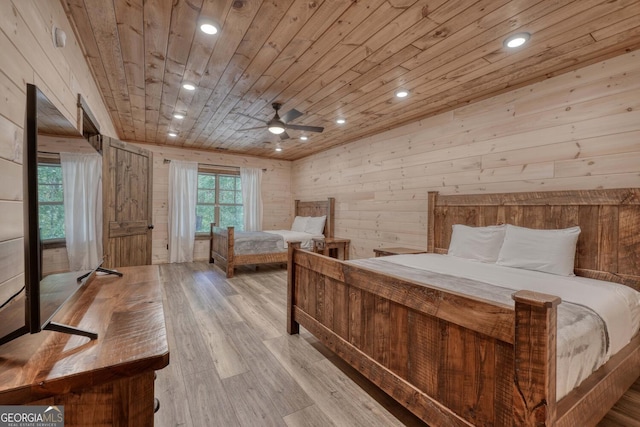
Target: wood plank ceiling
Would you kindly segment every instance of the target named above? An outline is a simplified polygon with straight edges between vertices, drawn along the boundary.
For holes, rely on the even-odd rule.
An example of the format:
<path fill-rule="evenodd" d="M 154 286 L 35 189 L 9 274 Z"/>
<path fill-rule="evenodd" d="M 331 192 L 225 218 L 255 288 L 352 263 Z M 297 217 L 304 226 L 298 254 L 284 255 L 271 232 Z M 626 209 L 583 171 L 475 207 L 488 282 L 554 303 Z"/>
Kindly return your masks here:
<path fill-rule="evenodd" d="M 61 0 L 82 45 L 120 138 L 124 140 L 292 160 L 342 144 L 630 51 L 640 48 L 640 0 L 270 0 Z M 305 114 L 291 123 L 325 127 L 324 133 L 308 133 L 309 141 L 301 141 L 302 131 L 287 131 L 292 138 L 283 140 L 265 130 L 237 131 L 262 124 L 239 113 L 267 120 L 273 117 L 272 101 L 283 103 L 281 113 L 294 108 Z M 530 43 L 512 51 L 502 46 L 506 37 L 523 30 L 531 34 Z M 206 17 L 219 23 L 220 33 L 210 37 L 199 30 L 198 22 Z M 401 87 L 411 91 L 408 97 L 400 100 L 393 95 Z M 186 81 L 195 83 L 196 91 L 187 91 L 180 86 Z M 173 118 L 174 112 L 186 115 L 183 120 Z M 344 118 L 347 123 L 339 125 L 334 120 Z M 275 153 L 278 144 L 284 151 Z"/>

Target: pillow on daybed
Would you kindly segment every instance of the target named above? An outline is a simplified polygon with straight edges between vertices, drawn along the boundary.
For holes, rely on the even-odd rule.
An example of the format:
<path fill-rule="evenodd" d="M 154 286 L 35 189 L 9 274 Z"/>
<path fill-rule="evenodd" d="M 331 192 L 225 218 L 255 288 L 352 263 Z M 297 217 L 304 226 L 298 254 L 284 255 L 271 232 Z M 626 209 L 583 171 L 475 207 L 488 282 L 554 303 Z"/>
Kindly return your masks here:
<path fill-rule="evenodd" d="M 308 217 L 296 216 L 291 227 L 291 231 L 301 232 L 305 232 L 305 229 L 307 225 L 308 221 L 311 217 Z"/>
<path fill-rule="evenodd" d="M 453 230 L 448 251 L 448 255 L 491 263 L 495 263 L 498 257 L 504 238 L 506 229 L 506 225 L 501 225 L 481 227 L 473 227 L 460 224 L 454 224 Z"/>
<path fill-rule="evenodd" d="M 505 237 L 496 264 L 506 266 L 538 271 L 567 276 L 573 276 L 577 240 L 581 230 L 579 226 L 556 230 L 531 229 L 511 225 L 507 225 Z"/>
<path fill-rule="evenodd" d="M 326 214 L 325 216 L 315 217 L 309 217 L 304 230 L 307 233 L 315 235 L 322 235 L 324 231 L 324 228 L 326 220 Z"/>

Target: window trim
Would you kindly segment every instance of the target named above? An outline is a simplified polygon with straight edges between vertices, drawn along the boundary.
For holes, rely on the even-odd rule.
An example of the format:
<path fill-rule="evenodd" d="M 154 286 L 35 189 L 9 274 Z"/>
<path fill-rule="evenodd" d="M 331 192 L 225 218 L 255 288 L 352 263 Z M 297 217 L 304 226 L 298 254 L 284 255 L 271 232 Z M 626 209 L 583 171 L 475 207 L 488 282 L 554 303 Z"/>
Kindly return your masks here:
<path fill-rule="evenodd" d="M 217 177 L 221 175 L 240 177 L 240 173 L 238 169 L 231 170 L 202 164 L 198 164 L 198 175 L 203 174 L 211 174 L 216 175 L 215 202 L 214 204 L 208 203 L 199 204 L 196 199 L 196 206 L 200 205 L 203 206 L 214 206 L 214 218 L 220 218 L 220 206 L 242 206 L 242 203 L 238 204 L 227 204 L 229 203 L 219 204 L 219 190 Z M 209 237 L 210 231 L 196 231 L 195 236 L 197 240 L 204 240 Z"/>

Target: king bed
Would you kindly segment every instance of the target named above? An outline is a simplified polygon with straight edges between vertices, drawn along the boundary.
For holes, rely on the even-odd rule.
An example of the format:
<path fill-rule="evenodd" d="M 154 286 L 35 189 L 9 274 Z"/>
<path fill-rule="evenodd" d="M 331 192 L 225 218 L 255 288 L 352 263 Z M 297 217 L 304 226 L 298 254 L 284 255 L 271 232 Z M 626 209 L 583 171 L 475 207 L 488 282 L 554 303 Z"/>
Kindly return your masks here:
<path fill-rule="evenodd" d="M 428 201 L 427 254 L 395 256 L 345 262 L 305 251 L 292 242 L 289 246 L 288 292 L 288 333 L 297 333 L 301 324 L 339 356 L 430 425 L 447 426 L 531 425 L 584 426 L 595 425 L 640 375 L 640 238 L 640 189 L 615 189 L 603 190 L 467 195 L 440 195 L 430 191 Z M 487 240 L 473 240 L 478 232 L 501 236 L 494 252 Z M 531 235 L 547 246 L 532 261 Z M 563 244 L 572 239 L 574 249 L 567 259 Z M 609 300 L 616 300 L 622 306 L 608 307 Z"/>
<path fill-rule="evenodd" d="M 334 236 L 334 226 L 335 198 L 330 198 L 321 201 L 295 201 L 294 221 L 291 230 L 278 230 L 251 232 L 236 232 L 234 227 L 221 228 L 212 223 L 210 230 L 209 246 L 210 263 L 215 263 L 226 270 L 227 278 L 233 278 L 235 267 L 243 265 L 252 265 L 272 263 L 287 263 L 287 247 L 289 241 L 302 241 L 305 249 L 313 249 L 313 239 L 329 238 Z"/>

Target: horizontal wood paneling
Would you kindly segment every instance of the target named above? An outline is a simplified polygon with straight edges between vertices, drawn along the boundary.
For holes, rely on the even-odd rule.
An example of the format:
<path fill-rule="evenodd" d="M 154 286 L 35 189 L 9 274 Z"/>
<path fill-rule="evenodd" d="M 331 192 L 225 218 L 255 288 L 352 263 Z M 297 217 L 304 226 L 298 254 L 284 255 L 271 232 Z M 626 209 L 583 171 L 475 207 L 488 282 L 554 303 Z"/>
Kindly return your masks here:
<path fill-rule="evenodd" d="M 70 271 L 69 266 L 68 253 L 66 247 L 60 248 L 45 249 L 43 252 L 43 274 L 46 275 L 56 273 L 66 272 Z"/>
<path fill-rule="evenodd" d="M 293 198 L 332 196 L 336 198 L 336 236 L 351 238 L 351 256 L 357 258 L 372 257 L 374 248 L 403 246 L 417 249 L 426 247 L 426 215 L 427 191 L 435 190 L 443 194 L 462 194 L 581 189 L 640 187 L 640 114 L 638 102 L 640 98 L 640 52 L 636 51 L 445 113 L 292 162 Z"/>
<path fill-rule="evenodd" d="M 263 174 L 262 187 L 263 209 L 263 229 L 289 229 L 293 220 L 293 200 L 291 196 L 291 178 L 290 174 L 291 162 L 201 151 L 191 150 L 175 147 L 162 147 L 157 145 L 145 144 L 140 146 L 153 153 L 153 221 L 154 225 L 152 243 L 152 263 L 168 263 L 168 189 L 169 163 L 164 163 L 164 159 L 191 161 L 207 164 L 237 167 L 251 167 L 267 169 Z M 196 240 L 194 251 L 194 260 L 208 260 L 208 240 Z"/>
<path fill-rule="evenodd" d="M 2 213 L 2 219 L 0 222 L 0 241 L 4 241 L 10 239 L 18 238 L 23 236 L 23 205 L 21 201 L 8 201 L 4 200 L 0 202 L 0 210 Z"/>
<path fill-rule="evenodd" d="M 16 239 L 6 240 L 0 243 L 0 283 L 4 283 L 17 276 L 22 274 L 24 271 L 24 252 L 23 248 L 24 244 L 24 239 L 21 237 Z"/>
<path fill-rule="evenodd" d="M 38 138 L 38 149 L 42 151 L 55 152 L 53 153 L 65 152 L 88 153 L 96 153 L 96 150 L 90 145 L 86 139 L 82 138 L 75 138 L 39 135 Z"/>
<path fill-rule="evenodd" d="M 0 51 L 2 55 L 0 62 L 0 149 L 0 209 L 2 222 L 0 229 L 0 296 L 5 295 L 24 282 L 23 242 L 22 181 L 23 131 L 26 100 L 26 83 L 36 84 L 71 123 L 77 123 L 77 97 L 80 92 L 99 123 L 101 131 L 106 134 L 115 134 L 115 129 L 81 50 L 61 4 L 57 1 L 8 0 L 0 2 Z M 51 32 L 53 25 L 63 29 L 67 36 L 66 48 L 61 49 L 53 48 Z M 0 303 L 5 299 L 0 297 Z"/>

